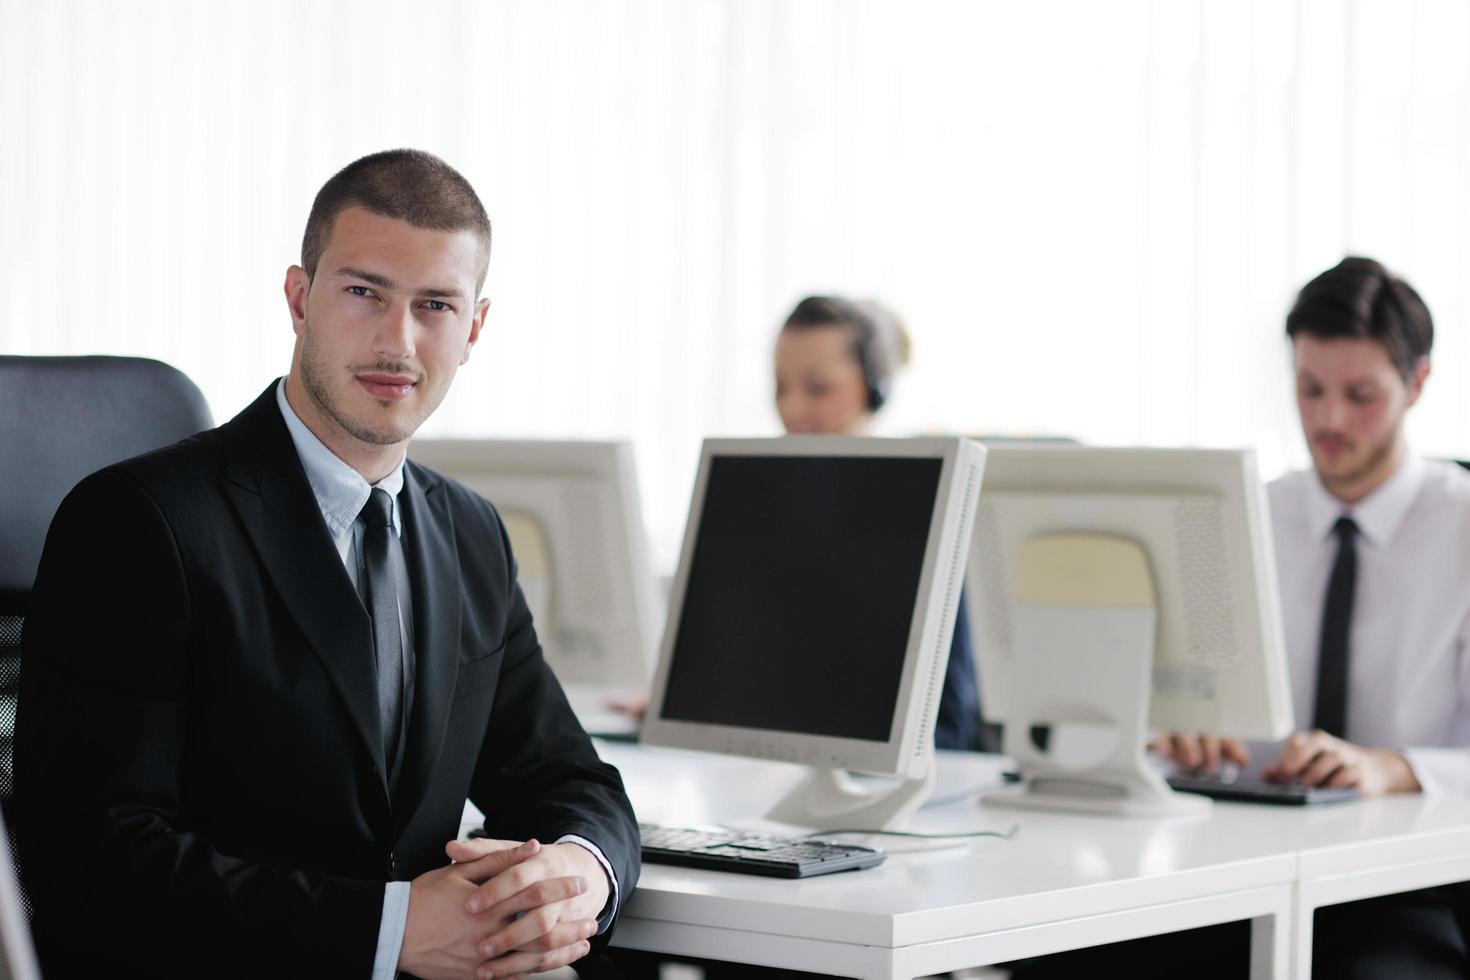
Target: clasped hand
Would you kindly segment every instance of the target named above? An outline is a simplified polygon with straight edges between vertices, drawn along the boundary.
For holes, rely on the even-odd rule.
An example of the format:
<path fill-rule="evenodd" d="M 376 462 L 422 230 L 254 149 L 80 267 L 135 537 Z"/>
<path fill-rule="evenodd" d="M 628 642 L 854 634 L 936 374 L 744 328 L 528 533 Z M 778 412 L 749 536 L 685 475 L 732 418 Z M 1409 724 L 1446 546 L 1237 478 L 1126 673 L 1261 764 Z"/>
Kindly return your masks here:
<path fill-rule="evenodd" d="M 607 902 L 610 887 L 601 865 L 588 850 L 574 843 L 543 845 L 536 841 L 450 841 L 445 850 L 455 864 L 422 874 L 411 883 L 407 923 L 398 968 L 428 980 L 474 977 L 501 980 L 564 966 L 587 954 L 597 927 L 596 918 Z"/>
<path fill-rule="evenodd" d="M 1295 733 L 1284 743 L 1279 758 L 1261 771 L 1264 779 L 1280 782 L 1298 782 L 1307 786 L 1354 787 L 1367 797 L 1394 792 L 1413 792 L 1422 789 L 1406 758 L 1393 750 L 1366 748 L 1321 731 Z M 1150 748 L 1160 755 L 1187 767 L 1213 770 L 1226 760 L 1242 766 L 1249 764 L 1249 753 L 1243 742 L 1227 737 L 1175 733 L 1158 737 L 1150 743 Z"/>

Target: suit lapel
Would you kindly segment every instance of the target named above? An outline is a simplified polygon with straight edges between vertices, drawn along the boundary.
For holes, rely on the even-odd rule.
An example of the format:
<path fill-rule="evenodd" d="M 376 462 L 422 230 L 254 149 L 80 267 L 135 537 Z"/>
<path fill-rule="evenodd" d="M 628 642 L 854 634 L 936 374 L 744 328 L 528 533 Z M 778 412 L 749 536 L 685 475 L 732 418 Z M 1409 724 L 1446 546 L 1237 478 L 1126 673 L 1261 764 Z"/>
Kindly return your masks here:
<path fill-rule="evenodd" d="M 329 533 L 276 403 L 274 385 L 228 425 L 239 428 L 230 442 L 224 487 L 284 604 L 310 642 L 340 694 L 369 755 L 375 760 L 386 798 L 388 792 L 377 713 L 377 696 L 370 617 L 360 602 Z"/>
<path fill-rule="evenodd" d="M 415 693 L 410 712 L 404 762 L 395 799 L 395 818 L 400 833 L 412 818 L 426 790 L 443 744 L 458 667 L 461 606 L 460 569 L 451 512 L 442 482 L 408 462 L 402 494 L 405 527 L 403 532 L 404 552 L 411 581 L 415 640 Z"/>

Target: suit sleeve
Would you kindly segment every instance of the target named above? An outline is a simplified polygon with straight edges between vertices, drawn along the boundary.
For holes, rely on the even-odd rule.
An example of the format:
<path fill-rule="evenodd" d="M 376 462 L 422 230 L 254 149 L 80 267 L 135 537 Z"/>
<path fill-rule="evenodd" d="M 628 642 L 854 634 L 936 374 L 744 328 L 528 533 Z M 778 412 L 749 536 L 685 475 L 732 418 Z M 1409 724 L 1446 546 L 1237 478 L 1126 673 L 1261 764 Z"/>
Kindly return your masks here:
<path fill-rule="evenodd" d="M 36 933 L 43 960 L 58 976 L 119 959 L 166 973 L 217 976 L 369 976 L 383 904 L 384 882 L 341 879 L 255 864 L 221 853 L 183 820 L 181 769 L 189 733 L 190 657 L 208 653 L 194 648 L 190 592 L 172 527 L 154 500 L 125 474 L 106 470 L 85 480 L 64 502 L 50 528 L 25 626 L 16 754 L 18 828 L 24 880 L 37 910 Z"/>
<path fill-rule="evenodd" d="M 486 816 L 486 829 L 492 837 L 507 839 L 538 839 L 547 844 L 565 836 L 581 837 L 595 844 L 607 859 L 616 878 L 619 905 L 625 904 L 637 881 L 640 868 L 640 844 L 636 819 L 617 770 L 599 758 L 594 746 L 573 713 L 558 682 L 543 657 L 530 612 L 515 577 L 515 566 L 502 527 L 500 532 L 509 564 L 508 594 L 498 599 L 508 604 L 506 651 L 492 711 L 471 787 L 471 800 Z M 606 943 L 610 928 L 593 939 L 594 946 Z"/>

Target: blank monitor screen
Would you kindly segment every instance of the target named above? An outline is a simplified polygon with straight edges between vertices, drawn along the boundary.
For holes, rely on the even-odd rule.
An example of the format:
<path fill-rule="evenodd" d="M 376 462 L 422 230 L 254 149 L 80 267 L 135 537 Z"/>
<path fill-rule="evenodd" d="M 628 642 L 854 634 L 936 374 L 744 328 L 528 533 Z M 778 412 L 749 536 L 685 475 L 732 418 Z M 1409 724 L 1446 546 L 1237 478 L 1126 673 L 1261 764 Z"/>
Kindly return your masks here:
<path fill-rule="evenodd" d="M 712 459 L 661 715 L 665 719 L 877 741 L 889 739 L 943 461 L 938 458 L 729 456 Z"/>

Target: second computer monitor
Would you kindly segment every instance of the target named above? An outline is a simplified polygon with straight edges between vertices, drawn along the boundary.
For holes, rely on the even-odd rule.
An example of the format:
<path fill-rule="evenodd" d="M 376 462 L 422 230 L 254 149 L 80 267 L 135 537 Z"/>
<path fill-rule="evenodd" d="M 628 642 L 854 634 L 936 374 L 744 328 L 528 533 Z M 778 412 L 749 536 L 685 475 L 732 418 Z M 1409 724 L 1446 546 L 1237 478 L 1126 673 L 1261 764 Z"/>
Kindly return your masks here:
<path fill-rule="evenodd" d="M 1070 808 L 1146 813 L 1188 809 L 1191 803 L 1172 797 L 1143 765 L 1144 733 L 1149 730 L 1213 733 L 1259 739 L 1281 738 L 1292 724 L 1269 515 L 1254 456 L 1250 451 L 992 446 L 972 544 L 967 585 L 986 718 L 1007 722 L 1005 750 L 1018 759 L 1034 798 Z M 1084 748 L 1098 752 L 1094 765 L 1066 763 L 1061 739 L 1070 725 L 1091 732 Z M 1106 728 L 1120 741 L 1109 754 L 1102 745 Z"/>
<path fill-rule="evenodd" d="M 517 562 L 519 583 L 530 607 L 547 661 L 582 715 L 600 711 L 609 695 L 643 695 L 653 666 L 661 623 L 661 602 L 650 566 L 632 449 L 627 442 L 470 439 L 466 440 L 416 440 L 409 449 L 410 458 L 455 479 L 490 500 L 503 518 Z"/>

